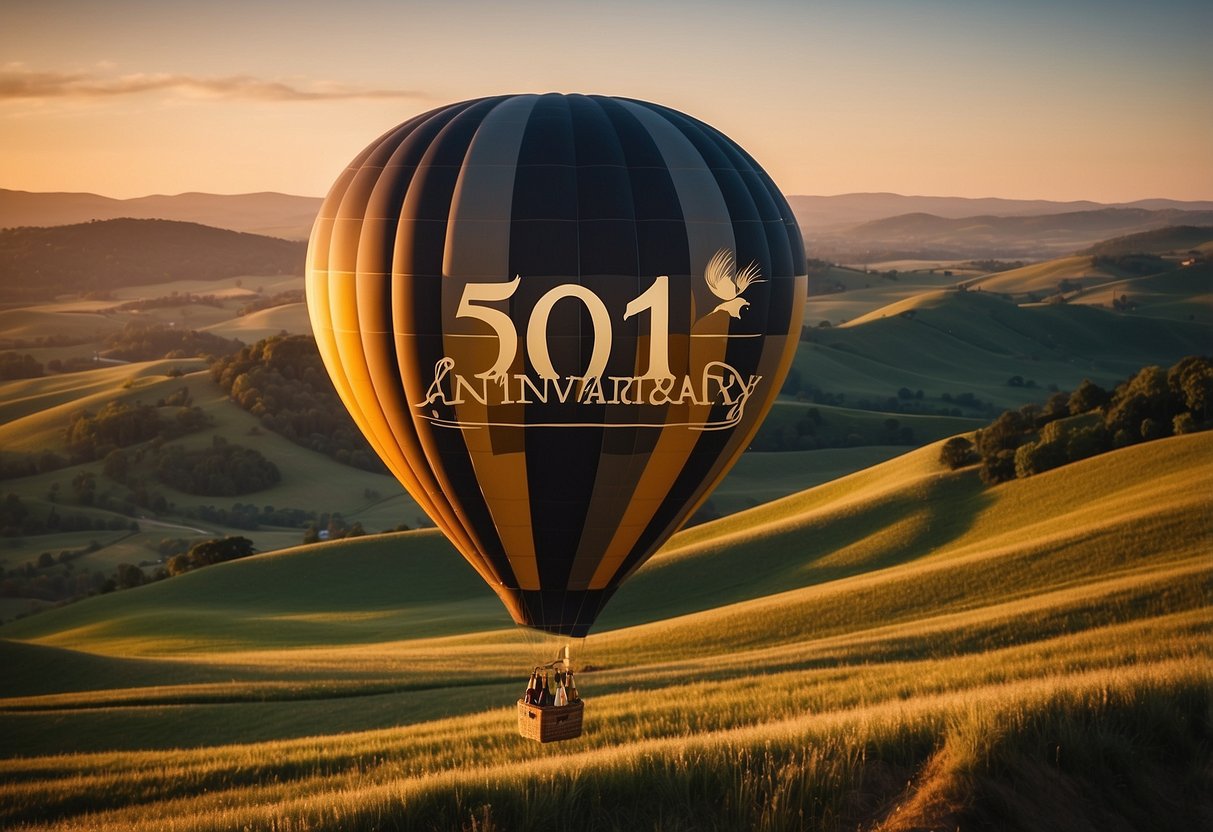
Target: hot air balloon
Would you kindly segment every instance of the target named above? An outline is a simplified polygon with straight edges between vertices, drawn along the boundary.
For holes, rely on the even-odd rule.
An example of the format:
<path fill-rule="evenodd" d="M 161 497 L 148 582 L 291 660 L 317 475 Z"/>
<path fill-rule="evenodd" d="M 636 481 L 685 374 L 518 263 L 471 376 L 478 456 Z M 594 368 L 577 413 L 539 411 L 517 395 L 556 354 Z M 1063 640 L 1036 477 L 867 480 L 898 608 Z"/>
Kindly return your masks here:
<path fill-rule="evenodd" d="M 799 339 L 807 276 L 802 238 L 789 206 L 770 178 L 740 146 L 703 122 L 658 104 L 608 96 L 525 94 L 482 98 L 441 107 L 410 119 L 374 141 L 339 175 L 315 222 L 308 248 L 306 290 L 311 322 L 321 355 L 344 404 L 389 469 L 501 599 L 517 623 L 550 633 L 583 637 L 610 596 L 699 506 L 747 446 L 783 382 Z"/>

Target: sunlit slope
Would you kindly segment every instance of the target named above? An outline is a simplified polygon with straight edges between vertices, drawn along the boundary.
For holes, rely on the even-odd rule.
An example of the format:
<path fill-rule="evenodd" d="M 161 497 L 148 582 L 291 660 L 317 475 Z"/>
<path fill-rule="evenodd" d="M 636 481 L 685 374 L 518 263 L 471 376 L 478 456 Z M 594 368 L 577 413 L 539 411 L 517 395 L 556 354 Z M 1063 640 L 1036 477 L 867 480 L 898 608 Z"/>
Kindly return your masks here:
<path fill-rule="evenodd" d="M 717 639 L 723 649 L 787 641 L 852 627 L 1024 597 L 1110 572 L 1191 567 L 1213 533 L 1209 494 L 1213 493 L 1213 434 L 1197 434 L 1136 446 L 992 489 L 981 486 L 973 470 L 949 472 L 937 463 L 938 446 L 931 446 L 828 484 L 680 533 L 621 589 L 605 610 L 596 629 L 604 646 L 618 636 L 606 632 L 648 623 L 662 630 L 654 642 L 673 652 Z M 288 550 L 209 568 L 147 587 L 98 597 L 0 627 L 0 637 L 110 653 L 164 655 L 197 650 L 232 651 L 425 638 L 511 627 L 498 602 L 436 531 L 366 538 Z"/>
<path fill-rule="evenodd" d="M 1070 303 L 1091 304 L 1110 307 L 1116 298 L 1131 304 L 1132 314 L 1182 321 L 1195 321 L 1207 327 L 1213 322 L 1213 264 L 1204 263 L 1185 267 L 1179 267 L 1153 275 L 1126 278 L 1101 285 L 1072 299 Z"/>
<path fill-rule="evenodd" d="M 311 327 L 306 304 L 301 302 L 272 307 L 236 317 L 205 327 L 206 331 L 224 338 L 237 339 L 247 344 L 284 332 L 292 334 L 311 334 Z"/>
<path fill-rule="evenodd" d="M 588 703 L 584 737 L 541 748 L 515 736 L 513 707 L 530 652 L 464 566 L 429 533 L 333 543 L 217 566 L 148 588 L 115 594 L 0 628 L 0 637 L 39 640 L 0 645 L 0 659 L 27 681 L 0 689 L 0 757 L 0 807 L 0 824 L 62 820 L 61 829 L 460 828 L 476 817 L 513 829 L 611 821 L 630 829 L 663 812 L 706 828 L 732 817 L 734 828 L 761 828 L 764 817 L 802 817 L 825 829 L 1007 828 L 1074 828 L 1113 828 L 1125 817 L 1133 828 L 1195 828 L 1207 785 L 1210 631 L 1213 434 L 1195 434 L 1136 446 L 992 489 L 936 465 L 931 447 L 817 488 L 681 534 L 621 591 L 604 616 L 604 630 L 576 648 L 595 669 L 578 675 Z M 414 604 L 427 579 L 450 610 L 467 603 L 484 614 L 477 633 L 441 636 L 441 625 L 410 623 L 383 586 L 395 583 Z M 196 596 L 215 606 L 213 650 L 196 628 Z M 75 652 L 51 645 L 166 654 L 142 659 Z M 372 636 L 361 611 L 404 633 Z M 354 580 L 348 565 L 373 567 L 374 581 Z M 111 618 L 121 618 L 125 635 L 101 631 Z M 685 592 L 702 596 L 679 608 L 670 601 Z M 300 618 L 327 630 L 291 631 Z"/>
<path fill-rule="evenodd" d="M 153 404 L 186 388 L 194 405 L 202 409 L 211 420 L 210 426 L 171 441 L 186 448 L 210 447 L 215 437 L 257 450 L 278 467 L 282 481 L 269 488 L 229 498 L 187 494 L 157 482 L 153 485 L 176 509 L 158 518 L 140 517 L 145 536 L 118 546 L 113 555 L 117 562 L 137 563 L 153 556 L 155 542 L 167 535 L 180 534 L 184 527 L 198 528 L 217 536 L 230 532 L 248 535 L 262 551 L 299 543 L 304 530 L 264 527 L 255 531 L 226 530 L 214 523 L 184 516 L 183 510 L 204 506 L 228 507 L 235 502 L 342 514 L 348 522 L 360 521 L 367 531 L 425 524 L 423 513 L 392 477 L 341 464 L 324 455 L 303 448 L 262 427 L 258 419 L 229 399 L 211 380 L 201 359 L 180 359 L 116 365 L 88 371 L 0 383 L 0 450 L 33 453 L 46 449 L 68 457 L 64 433 L 73 413 L 86 409 L 96 413 L 110 401 Z M 119 500 L 130 490 L 103 475 L 103 463 L 99 460 L 12 480 L 8 487 L 32 504 L 43 498 L 56 483 L 64 491 L 79 472 L 91 472 L 97 479 L 99 491 Z M 87 544 L 89 536 L 78 544 L 63 535 L 27 537 L 31 552 L 12 546 L 0 553 L 0 561 L 12 554 L 15 564 L 36 558 L 39 552 Z M 186 375 L 168 375 L 182 369 Z"/>
<path fill-rule="evenodd" d="M 600 620 L 604 628 L 707 609 L 733 640 L 740 621 L 760 639 L 775 638 L 783 613 L 802 603 L 813 609 L 830 607 L 870 580 L 894 602 L 917 608 L 967 596 L 971 604 L 978 589 L 993 600 L 1042 590 L 1035 578 L 1016 584 L 993 579 L 1006 566 L 1018 567 L 1052 556 L 1059 573 L 1046 580 L 1067 583 L 1130 554 L 1148 559 L 1183 560 L 1204 553 L 1213 534 L 1213 434 L 1198 434 L 1130 448 L 993 488 L 982 487 L 974 470 L 948 472 L 937 463 L 938 446 L 931 446 L 829 484 L 681 533 L 619 592 Z M 743 605 L 730 610 L 725 603 L 835 582 L 856 575 L 864 580 L 776 598 L 759 614 Z M 806 613 L 791 632 L 799 638 L 814 619 L 815 613 Z M 698 627 L 714 630 L 705 622 L 687 622 L 687 637 Z M 911 586 L 921 586 L 925 595 L 911 601 Z M 878 607 L 867 610 L 875 622 L 885 619 Z M 944 592 L 939 584 L 966 576 Z M 862 609 L 843 602 L 836 609 Z M 673 595 L 662 588 L 680 587 Z"/>
<path fill-rule="evenodd" d="M 924 294 L 875 311 L 842 327 L 813 331 L 811 341 L 801 346 L 794 364 L 803 377 L 825 390 L 845 390 L 849 400 L 863 394 L 879 400 L 895 395 L 898 388 L 923 389 L 929 398 L 943 393 L 972 392 L 1003 407 L 1025 401 L 1025 388 L 1008 387 L 1007 380 L 1014 376 L 1034 380 L 1041 389 L 1052 383 L 1063 389 L 1073 389 L 1085 376 L 1105 384 L 1128 377 L 1145 364 L 1170 365 L 1183 356 L 1208 350 L 1208 327 L 1198 321 L 1171 321 L 1124 315 L 1097 308 L 1069 305 L 1021 307 L 985 292 L 940 291 Z M 1038 391 L 1026 390 L 1033 401 L 1042 397 Z"/>
<path fill-rule="evenodd" d="M 4 638 L 37 639 L 45 644 L 129 654 L 225 650 L 372 642 L 512 626 L 500 603 L 436 530 L 369 537 L 280 551 L 210 567 L 142 588 L 96 597 L 5 625 L 0 631 Z"/>
<path fill-rule="evenodd" d="M 6 338 L 28 340 L 53 335 L 70 338 L 98 338 L 121 330 L 122 323 L 104 315 L 89 311 L 58 311 L 51 309 L 25 309 L 0 309 L 0 335 Z"/>
<path fill-rule="evenodd" d="M 110 401 L 142 402 L 150 404 L 184 386 L 200 394 L 210 380 L 202 373 L 189 378 L 168 376 L 169 371 L 193 372 L 204 369 L 206 363 L 198 357 L 111 365 L 85 371 L 0 382 L 0 448 L 12 451 L 63 450 L 62 432 L 74 412 L 91 409 L 95 411 Z"/>
<path fill-rule="evenodd" d="M 1060 281 L 1069 280 L 1073 285 L 1085 287 L 1122 277 L 1118 272 L 1095 264 L 1093 256 L 1085 255 L 1066 256 L 984 276 L 966 281 L 965 285 L 971 289 L 979 288 L 984 291 L 1015 295 L 1031 293 L 1046 295 L 1057 292 Z"/>

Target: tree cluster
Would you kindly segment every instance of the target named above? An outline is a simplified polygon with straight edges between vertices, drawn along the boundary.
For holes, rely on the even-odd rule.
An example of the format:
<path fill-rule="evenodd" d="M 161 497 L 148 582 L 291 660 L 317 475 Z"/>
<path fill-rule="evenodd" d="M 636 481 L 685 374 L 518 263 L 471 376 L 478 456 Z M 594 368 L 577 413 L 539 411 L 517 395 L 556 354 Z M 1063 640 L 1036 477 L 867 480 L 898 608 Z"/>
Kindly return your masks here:
<path fill-rule="evenodd" d="M 7 452 L 0 456 L 0 480 L 19 478 L 60 469 L 69 465 L 68 460 L 60 455 L 48 450 L 44 450 L 36 453 L 30 452 Z"/>
<path fill-rule="evenodd" d="M 237 502 L 229 509 L 206 505 L 184 508 L 176 512 L 184 516 L 233 528 L 252 531 L 266 525 L 293 528 L 303 528 L 317 519 L 316 511 L 290 508 L 278 508 L 268 505 L 259 508 L 252 504 L 244 504 Z"/>
<path fill-rule="evenodd" d="M 239 349 L 240 343 L 211 333 L 141 321 L 129 321 L 121 332 L 111 335 L 105 341 L 102 353 L 105 357 L 127 361 L 142 361 L 196 357 L 208 357 L 228 355 Z"/>
<path fill-rule="evenodd" d="M 188 450 L 180 446 L 169 446 L 160 450 L 155 465 L 155 473 L 158 480 L 166 485 L 189 494 L 208 496 L 233 496 L 260 490 L 273 486 L 282 479 L 278 467 L 256 450 L 227 442 L 222 437 L 214 436 L 210 447 Z"/>
<path fill-rule="evenodd" d="M 260 297 L 241 306 L 237 311 L 237 316 L 244 316 L 261 310 L 279 306 L 304 302 L 305 298 L 303 290 L 294 289 L 276 293 L 272 295 Z"/>
<path fill-rule="evenodd" d="M 95 336 L 87 335 L 60 333 L 40 335 L 30 338 L 0 337 L 0 349 L 11 350 L 52 347 L 64 347 L 75 346 L 93 341 Z"/>
<path fill-rule="evenodd" d="M 982 480 L 992 484 L 1032 475 L 1118 448 L 1213 427 L 1213 360 L 1203 356 L 1187 356 L 1167 370 L 1149 365 L 1110 392 L 1087 380 L 1071 393 L 1057 392 L 1042 406 L 1031 403 L 1017 410 L 1004 411 L 991 425 L 976 432 L 974 443 L 960 437 L 947 441 L 941 451 L 941 462 L 955 469 L 979 461 Z"/>
<path fill-rule="evenodd" d="M 341 463 L 381 474 L 386 470 L 340 402 L 324 367 L 313 338 L 299 335 L 285 336 L 279 335 L 258 342 L 230 356 L 213 361 L 210 370 L 213 379 L 241 407 L 259 418 L 263 426 L 302 446 L 330 457 Z"/>
<path fill-rule="evenodd" d="M 153 309 L 179 307 L 191 305 L 205 305 L 217 308 L 224 308 L 224 302 L 214 294 L 207 294 L 201 295 L 189 292 L 179 293 L 174 290 L 170 294 L 151 298 L 143 298 L 125 302 L 119 305 L 116 309 L 128 311 L 133 310 L 144 311 Z"/>
<path fill-rule="evenodd" d="M 52 505 L 44 515 L 30 507 L 16 493 L 8 493 L 0 503 L 0 537 L 16 537 L 82 531 L 118 531 L 136 526 L 133 521 L 118 517 L 105 518 L 91 516 L 78 512 L 65 512 Z"/>
<path fill-rule="evenodd" d="M 847 421 L 842 424 L 828 418 L 817 407 L 808 407 L 790 426 L 769 421 L 763 423 L 751 444 L 751 449 L 758 451 L 788 451 L 880 445 L 912 445 L 916 442 L 913 427 L 901 424 L 897 418 L 887 418 L 878 423 L 863 424 Z"/>
<path fill-rule="evenodd" d="M 41 553 L 36 562 L 28 562 L 17 568 L 6 570 L 0 580 L 0 597 L 28 598 L 50 603 L 64 602 L 100 593 L 108 581 L 104 574 L 86 570 L 74 571 L 72 562 L 77 558 L 100 549 L 100 544 L 93 541 L 83 549 L 61 551 L 57 558 L 50 552 Z"/>
<path fill-rule="evenodd" d="M 105 457 L 114 450 L 158 438 L 164 442 L 210 426 L 211 418 L 198 407 L 178 406 L 169 419 L 162 415 L 160 408 L 138 402 L 131 404 L 119 401 L 110 401 L 97 412 L 81 411 L 72 414 L 64 435 L 71 463 L 77 464 Z M 183 397 L 179 392 L 169 397 L 178 402 L 188 400 L 188 390 Z"/>
<path fill-rule="evenodd" d="M 326 513 L 321 515 L 317 521 L 309 524 L 305 530 L 302 542 L 306 544 L 316 543 L 322 540 L 333 540 L 365 536 L 367 533 L 359 520 L 349 524 L 340 513 L 336 512 L 330 514 Z M 408 525 L 402 524 L 392 531 L 404 531 L 409 529 Z"/>
<path fill-rule="evenodd" d="M 1170 269 L 1172 264 L 1160 256 L 1146 253 L 1124 253 L 1122 254 L 1100 254 L 1093 257 L 1093 264 L 1098 267 L 1106 268 L 1119 272 L 1141 276 L 1155 274 Z"/>
<path fill-rule="evenodd" d="M 0 380 L 8 380 L 32 378 L 37 378 L 44 375 L 44 366 L 30 355 L 12 351 L 0 352 Z"/>
<path fill-rule="evenodd" d="M 166 568 L 169 576 L 175 576 L 207 566 L 250 556 L 256 551 L 251 540 L 241 536 L 231 536 L 220 539 L 212 539 L 195 544 L 187 552 L 174 555 L 167 561 Z"/>

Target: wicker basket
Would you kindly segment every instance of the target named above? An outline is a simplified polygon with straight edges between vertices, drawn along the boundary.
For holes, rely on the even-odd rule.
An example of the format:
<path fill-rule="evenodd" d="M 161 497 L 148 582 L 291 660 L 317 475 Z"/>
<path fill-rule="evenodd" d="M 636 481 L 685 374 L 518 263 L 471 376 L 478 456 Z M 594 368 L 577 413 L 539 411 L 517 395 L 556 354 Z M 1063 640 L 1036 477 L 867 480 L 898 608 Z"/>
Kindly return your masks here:
<path fill-rule="evenodd" d="M 572 739 L 581 735 L 583 722 L 584 702 L 580 700 L 569 705 L 557 707 L 553 706 L 543 707 L 529 705 L 519 699 L 518 704 L 518 728 L 521 736 L 543 743 Z"/>

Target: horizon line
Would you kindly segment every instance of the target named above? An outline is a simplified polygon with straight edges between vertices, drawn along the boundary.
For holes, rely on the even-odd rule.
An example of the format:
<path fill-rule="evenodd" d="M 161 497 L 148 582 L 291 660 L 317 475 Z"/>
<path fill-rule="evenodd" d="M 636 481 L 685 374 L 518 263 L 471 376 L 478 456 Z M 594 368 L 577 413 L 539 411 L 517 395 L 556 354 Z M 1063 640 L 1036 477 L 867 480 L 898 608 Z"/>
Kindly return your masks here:
<path fill-rule="evenodd" d="M 1161 196 L 1150 196 L 1109 201 L 1087 198 L 1015 197 L 987 195 L 978 197 L 943 194 L 903 193 L 894 191 L 849 191 L 835 194 L 782 193 L 786 199 L 799 198 L 832 199 L 848 197 L 896 197 L 908 199 L 949 199 L 971 201 L 996 200 L 1014 202 L 1044 202 L 1060 204 L 1088 203 L 1105 206 L 1118 206 L 1150 201 L 1165 201 L 1183 203 L 1213 202 L 1213 195 L 1203 198 L 1184 198 Z M 189 190 L 175 193 L 151 193 L 128 197 L 114 196 L 94 191 L 45 190 L 41 191 L 0 186 L 0 192 L 47 195 L 93 196 L 116 201 L 130 201 L 154 198 L 174 198 L 192 196 L 236 197 L 257 196 L 281 196 L 291 198 L 324 200 L 326 195 L 302 194 L 271 190 L 228 192 Z"/>

